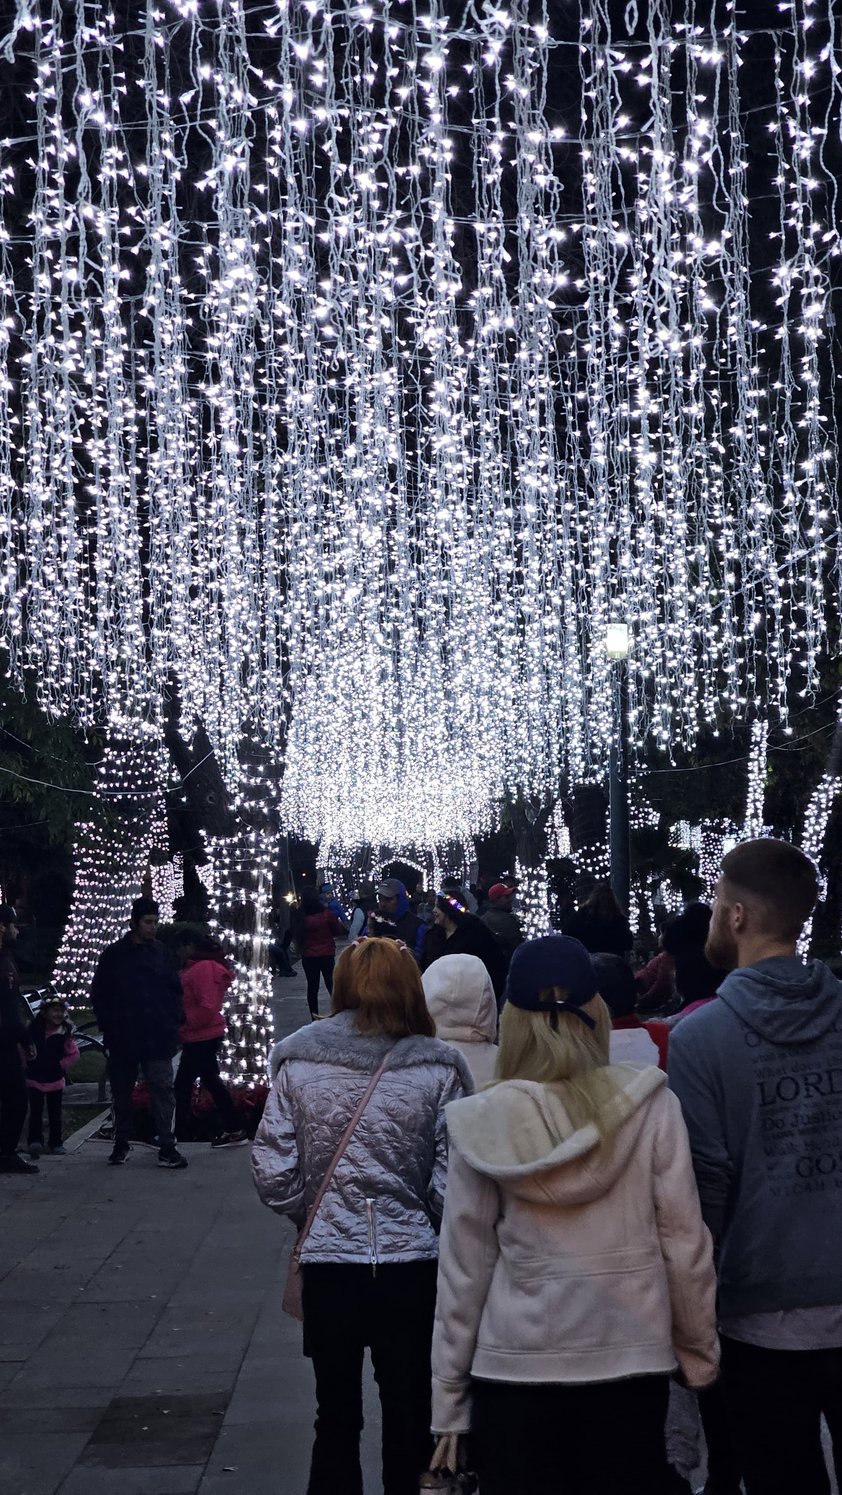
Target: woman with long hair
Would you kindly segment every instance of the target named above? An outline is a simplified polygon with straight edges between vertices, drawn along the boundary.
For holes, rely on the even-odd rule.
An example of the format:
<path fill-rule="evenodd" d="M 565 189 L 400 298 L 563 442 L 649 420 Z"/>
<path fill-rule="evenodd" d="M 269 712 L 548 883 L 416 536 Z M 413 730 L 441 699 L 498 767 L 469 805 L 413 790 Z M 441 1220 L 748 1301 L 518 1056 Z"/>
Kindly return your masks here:
<path fill-rule="evenodd" d="M 703 1226 L 681 1106 L 658 1070 L 609 1063 L 610 1017 L 597 992 L 592 963 L 580 943 L 558 935 L 524 943 L 513 955 L 502 1018 L 496 1084 L 448 1109 L 450 1165 L 442 1235 L 433 1359 L 433 1428 L 441 1435 L 435 1462 L 455 1467 L 459 1435 L 470 1433 L 482 1495 L 517 1495 L 550 1490 L 579 1495 L 661 1495 L 667 1477 L 664 1438 L 669 1378 L 678 1365 L 687 1385 L 703 1388 L 716 1377 L 715 1283 L 710 1235 Z"/>
<path fill-rule="evenodd" d="M 340 921 L 333 910 L 325 906 L 318 892 L 311 888 L 303 888 L 298 904 L 291 915 L 290 926 L 301 956 L 301 962 L 307 981 L 307 1001 L 311 1019 L 319 1017 L 319 991 L 322 978 L 329 996 L 332 992 L 335 957 L 335 937 L 347 933 L 347 926 Z"/>
<path fill-rule="evenodd" d="M 609 881 L 596 882 L 591 893 L 565 923 L 565 934 L 578 940 L 591 953 L 608 953 L 624 957 L 633 949 L 633 940 L 628 920 L 613 892 Z"/>
<path fill-rule="evenodd" d="M 332 1165 L 337 1164 L 300 1248 L 305 1352 L 313 1359 L 318 1412 L 307 1495 L 362 1495 L 359 1442 L 362 1419 L 362 1368 L 364 1348 L 369 1347 L 383 1414 L 383 1495 L 414 1495 L 431 1453 L 430 1357 L 439 1231 L 447 1163 L 444 1106 L 473 1091 L 468 1065 L 456 1051 L 436 1039 L 414 957 L 402 942 L 366 937 L 344 951 L 337 962 L 331 1018 L 298 1031 L 275 1048 L 271 1062 L 275 1078 L 253 1149 L 254 1176 L 261 1200 L 301 1228 Z M 349 1136 L 348 1127 L 376 1075 L 380 1075 Z"/>

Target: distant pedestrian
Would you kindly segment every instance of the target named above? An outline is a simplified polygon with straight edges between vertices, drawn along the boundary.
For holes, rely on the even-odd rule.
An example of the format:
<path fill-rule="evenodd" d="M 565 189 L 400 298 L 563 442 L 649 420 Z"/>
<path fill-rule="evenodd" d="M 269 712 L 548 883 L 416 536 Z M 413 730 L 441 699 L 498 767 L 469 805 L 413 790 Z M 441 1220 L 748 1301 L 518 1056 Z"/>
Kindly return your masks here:
<path fill-rule="evenodd" d="M 235 977 L 218 941 L 203 931 L 195 931 L 183 942 L 180 950 L 184 1021 L 179 1033 L 182 1049 L 174 1084 L 177 1136 L 189 1136 L 193 1090 L 197 1078 L 214 1102 L 218 1130 L 211 1143 L 213 1147 L 240 1145 L 248 1140 L 232 1098 L 220 1075 L 219 1056 L 227 1026 L 224 1010 L 225 998 Z"/>
<path fill-rule="evenodd" d="M 448 1108 L 449 1166 L 442 1235 L 433 1351 L 433 1427 L 440 1436 L 435 1465 L 457 1468 L 459 1438 L 469 1432 L 482 1495 L 530 1495 L 569 1490 L 581 1495 L 651 1495 L 664 1490 L 667 1473 L 664 1430 L 670 1376 L 677 1365 L 691 1387 L 713 1382 L 718 1366 L 712 1249 L 702 1221 L 681 1108 L 658 1070 L 609 1063 L 610 1022 L 587 953 L 578 942 L 556 935 L 522 944 L 513 956 L 502 1015 L 496 1083 Z"/>
<path fill-rule="evenodd" d="M 480 918 L 469 912 L 464 892 L 450 892 L 443 889 L 437 896 L 434 914 L 434 924 L 427 934 L 422 951 L 421 963 L 424 970 L 428 969 L 434 961 L 445 955 L 466 954 L 474 955 L 482 961 L 491 979 L 498 1005 L 501 1000 L 506 976 L 507 964 L 503 953 L 493 935 Z"/>
<path fill-rule="evenodd" d="M 723 858 L 706 948 L 711 965 L 728 971 L 716 999 L 675 1026 L 670 1039 L 669 1076 L 687 1122 L 703 1213 L 718 1243 L 719 1306 L 723 1390 L 747 1495 L 827 1495 L 830 1485 L 822 1448 L 821 1416 L 830 1431 L 837 1482 L 842 1489 L 842 1041 L 842 985 L 820 961 L 801 959 L 796 945 L 818 895 L 816 866 L 795 845 L 760 837 L 737 846 Z"/>
<path fill-rule="evenodd" d="M 362 1366 L 365 1347 L 369 1348 L 380 1395 L 384 1495 L 414 1495 L 430 1456 L 430 1346 L 433 1326 L 438 1235 L 446 1177 L 445 1106 L 473 1089 L 468 1068 L 459 1052 L 435 1039 L 415 960 L 401 942 L 368 937 L 347 948 L 338 959 L 333 996 L 334 1016 L 281 1042 L 271 1056 L 275 1078 L 252 1152 L 256 1186 L 264 1204 L 309 1228 L 301 1244 L 305 1352 L 313 1359 L 318 1413 L 307 1495 L 361 1495 Z M 334 1164 L 336 1168 L 317 1210 L 312 1212 L 320 1186 Z M 352 1131 L 347 1130 L 374 1080 L 374 1085 Z"/>
<path fill-rule="evenodd" d="M 525 940 L 520 922 L 513 910 L 514 890 L 503 883 L 495 883 L 488 889 L 488 906 L 480 916 L 482 921 L 491 932 L 503 952 L 507 971 L 515 949 Z"/>
<path fill-rule="evenodd" d="M 421 925 L 418 917 L 412 910 L 406 887 L 398 878 L 386 878 L 378 885 L 375 909 L 369 914 L 365 932 L 370 935 L 400 940 L 415 954 Z"/>
<path fill-rule="evenodd" d="M 565 923 L 565 934 L 578 940 L 591 954 L 604 953 L 626 956 L 633 949 L 633 939 L 628 920 L 607 881 L 598 882 L 589 896 Z"/>
<path fill-rule="evenodd" d="M 674 988 L 680 1004 L 678 1012 L 672 1014 L 669 1020 L 671 1027 L 714 999 L 726 973 L 712 965 L 706 950 L 712 914 L 709 904 L 697 902 L 687 905 L 681 913 L 666 921 L 662 934 L 662 942 L 666 953 L 671 956 L 674 966 Z"/>
<path fill-rule="evenodd" d="M 337 936 L 347 934 L 347 929 L 332 910 L 325 906 L 319 894 L 312 889 L 306 887 L 302 892 L 297 907 L 292 911 L 290 927 L 301 956 L 301 964 L 307 980 L 307 1001 L 311 1019 L 319 1018 L 319 986 L 323 980 L 329 996 L 332 991 Z"/>
<path fill-rule="evenodd" d="M 666 1071 L 670 1029 L 665 1023 L 654 1021 L 642 1021 L 637 1015 L 635 1009 L 637 990 L 633 973 L 625 960 L 619 956 L 607 954 L 596 954 L 591 957 L 599 992 L 611 1015 L 610 1056 L 612 1063 L 629 1062 L 640 1064 L 653 1064 Z"/>
<path fill-rule="evenodd" d="M 437 1037 L 458 1049 L 468 1063 L 475 1085 L 479 1087 L 493 1079 L 497 1055 L 498 1009 L 491 978 L 481 960 L 469 954 L 445 955 L 431 964 L 422 977 L 422 981 L 427 1007 L 435 1023 Z"/>
<path fill-rule="evenodd" d="M 173 1129 L 174 1109 L 173 1066 L 183 1014 L 181 983 L 171 955 L 156 938 L 159 910 L 156 901 L 141 896 L 132 903 L 129 933 L 102 951 L 92 983 L 91 1002 L 106 1048 L 114 1118 L 114 1146 L 108 1163 L 121 1166 L 128 1159 L 133 1120 L 133 1090 L 140 1071 L 146 1081 L 158 1145 L 158 1166 L 170 1169 L 186 1169 L 187 1161 L 176 1149 Z"/>
<path fill-rule="evenodd" d="M 46 1103 L 48 1122 L 48 1151 L 54 1155 L 63 1155 L 65 1151 L 62 1132 L 62 1104 L 67 1072 L 79 1059 L 80 1054 L 67 1013 L 67 1006 L 61 998 L 53 996 L 45 999 L 29 1027 L 27 1037 L 29 1046 L 36 1051 L 27 1064 L 27 1084 L 29 1095 L 28 1145 L 30 1156 L 35 1159 L 44 1152 L 43 1114 Z"/>
<path fill-rule="evenodd" d="M 34 1055 L 27 1034 L 31 1013 L 21 994 L 17 969 L 12 953 L 18 932 L 16 909 L 10 904 L 0 904 L 0 1172 L 29 1174 L 39 1172 L 37 1165 L 26 1161 L 17 1151 L 22 1130 L 26 1119 L 28 1102 L 25 1061 Z"/>
<path fill-rule="evenodd" d="M 375 907 L 376 899 L 374 884 L 370 882 L 362 882 L 358 890 L 354 895 L 351 918 L 348 933 L 349 942 L 353 942 L 363 934 L 368 919 Z"/>

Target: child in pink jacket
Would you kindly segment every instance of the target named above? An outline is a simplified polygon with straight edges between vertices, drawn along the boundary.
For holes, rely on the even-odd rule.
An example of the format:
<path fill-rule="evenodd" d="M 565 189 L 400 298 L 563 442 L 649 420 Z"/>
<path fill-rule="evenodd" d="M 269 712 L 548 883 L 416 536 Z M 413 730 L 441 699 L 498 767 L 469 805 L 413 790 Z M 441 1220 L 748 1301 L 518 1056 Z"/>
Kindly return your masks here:
<path fill-rule="evenodd" d="M 79 1049 L 73 1037 L 65 1003 L 60 997 L 46 999 L 28 1029 L 27 1042 L 36 1051 L 27 1064 L 27 1083 L 29 1095 L 29 1114 L 28 1145 L 31 1158 L 38 1158 L 44 1151 L 43 1116 L 45 1100 L 48 1118 L 49 1154 L 62 1155 L 66 1152 L 62 1140 L 62 1098 L 66 1083 L 66 1071 L 80 1058 Z"/>
<path fill-rule="evenodd" d="M 220 1076 L 218 1058 L 227 1027 L 223 1009 L 228 990 L 234 978 L 219 943 L 201 931 L 189 936 L 181 948 L 184 1021 L 179 1034 L 182 1044 L 181 1056 L 174 1083 L 176 1103 L 176 1132 L 179 1137 L 189 1134 L 192 1096 L 196 1079 L 208 1091 L 214 1103 L 220 1132 L 212 1141 L 212 1146 L 241 1145 L 248 1140 L 229 1092 Z"/>

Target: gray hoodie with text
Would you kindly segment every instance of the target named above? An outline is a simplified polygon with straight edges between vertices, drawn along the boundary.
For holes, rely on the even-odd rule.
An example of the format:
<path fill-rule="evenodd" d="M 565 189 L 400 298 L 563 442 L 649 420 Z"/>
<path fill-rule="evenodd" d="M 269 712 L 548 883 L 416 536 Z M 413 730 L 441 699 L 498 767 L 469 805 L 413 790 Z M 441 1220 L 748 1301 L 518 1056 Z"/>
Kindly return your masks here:
<path fill-rule="evenodd" d="M 823 964 L 779 956 L 730 973 L 719 989 L 719 998 L 676 1026 L 669 1045 L 669 1083 L 680 1099 L 688 1129 L 704 1217 L 720 1244 L 720 1310 L 723 1318 L 782 1309 L 842 1304 L 842 986 Z"/>

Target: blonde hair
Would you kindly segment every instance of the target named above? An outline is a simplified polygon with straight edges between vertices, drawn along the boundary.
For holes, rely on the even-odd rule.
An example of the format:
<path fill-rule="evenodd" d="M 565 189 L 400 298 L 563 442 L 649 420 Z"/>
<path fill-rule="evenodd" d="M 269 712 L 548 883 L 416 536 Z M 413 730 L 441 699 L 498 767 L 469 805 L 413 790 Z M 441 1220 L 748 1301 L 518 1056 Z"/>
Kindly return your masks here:
<path fill-rule="evenodd" d="M 608 1141 L 633 1109 L 622 1087 L 608 1071 L 611 1019 L 607 1006 L 597 994 L 580 1009 L 595 1022 L 592 1030 L 575 1013 L 530 1011 L 505 1003 L 501 1017 L 495 1082 L 517 1079 L 527 1080 L 550 1086 L 559 1094 L 575 1130 L 592 1123 L 603 1141 Z M 567 994 L 562 987 L 541 992 L 541 1001 L 564 1000 Z"/>
<path fill-rule="evenodd" d="M 356 1012 L 356 1026 L 361 1033 L 401 1038 L 410 1035 L 435 1036 L 435 1023 L 427 1008 L 418 967 L 412 954 L 403 943 L 385 938 L 371 937 L 356 941 L 341 954 L 336 965 L 332 996 L 332 1016 L 348 1009 Z"/>

